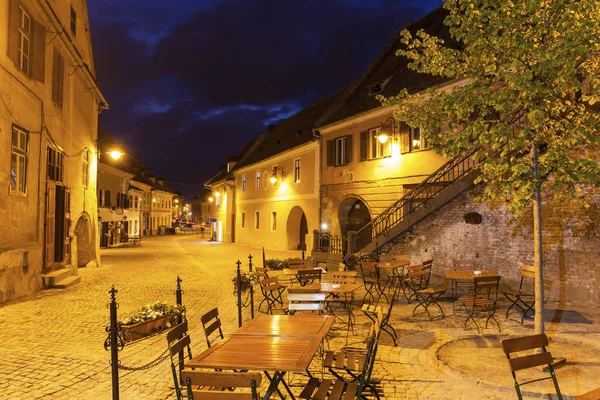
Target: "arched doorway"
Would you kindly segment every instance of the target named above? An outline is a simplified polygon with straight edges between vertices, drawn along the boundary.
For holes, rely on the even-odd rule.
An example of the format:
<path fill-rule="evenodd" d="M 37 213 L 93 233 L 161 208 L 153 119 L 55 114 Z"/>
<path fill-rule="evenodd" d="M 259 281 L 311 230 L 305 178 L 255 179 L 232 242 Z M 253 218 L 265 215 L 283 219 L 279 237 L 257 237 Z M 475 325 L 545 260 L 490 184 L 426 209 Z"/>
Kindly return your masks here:
<path fill-rule="evenodd" d="M 78 267 L 84 267 L 91 261 L 96 259 L 95 248 L 95 240 L 94 231 L 91 226 L 91 218 L 88 213 L 84 212 L 79 218 L 75 227 L 74 234 L 77 238 L 77 261 Z"/>
<path fill-rule="evenodd" d="M 308 223 L 304 212 L 302 208 L 298 206 L 294 206 L 291 210 L 288 217 L 286 229 L 288 240 L 288 249 L 297 250 L 306 250 L 306 236 L 308 233 Z"/>
<path fill-rule="evenodd" d="M 371 221 L 371 215 L 369 210 L 365 203 L 361 199 L 354 197 L 350 197 L 343 200 L 340 204 L 338 211 L 338 217 L 341 233 L 343 237 L 347 237 L 348 231 L 357 231 L 366 225 Z"/>

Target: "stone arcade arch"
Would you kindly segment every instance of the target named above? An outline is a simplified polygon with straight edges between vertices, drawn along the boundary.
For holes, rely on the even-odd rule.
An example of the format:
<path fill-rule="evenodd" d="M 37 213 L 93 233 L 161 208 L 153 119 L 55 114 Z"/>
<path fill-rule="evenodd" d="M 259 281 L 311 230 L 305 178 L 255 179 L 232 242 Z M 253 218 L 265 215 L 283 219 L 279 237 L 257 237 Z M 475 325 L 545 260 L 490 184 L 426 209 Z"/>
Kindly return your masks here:
<path fill-rule="evenodd" d="M 91 261 L 96 259 L 95 238 L 95 231 L 92 229 L 91 218 L 87 212 L 83 212 L 78 219 L 74 230 L 74 234 L 77 238 L 77 267 L 84 267 Z"/>
<path fill-rule="evenodd" d="M 346 238 L 349 231 L 357 231 L 371 221 L 371 214 L 367 206 L 363 200 L 357 197 L 351 196 L 344 199 L 340 204 L 338 210 L 338 217 L 341 235 Z"/>
<path fill-rule="evenodd" d="M 288 216 L 286 230 L 288 241 L 287 249 L 296 250 L 306 250 L 307 248 L 306 243 L 308 231 L 308 226 L 306 216 L 302 208 L 298 206 L 294 206 L 290 211 Z"/>

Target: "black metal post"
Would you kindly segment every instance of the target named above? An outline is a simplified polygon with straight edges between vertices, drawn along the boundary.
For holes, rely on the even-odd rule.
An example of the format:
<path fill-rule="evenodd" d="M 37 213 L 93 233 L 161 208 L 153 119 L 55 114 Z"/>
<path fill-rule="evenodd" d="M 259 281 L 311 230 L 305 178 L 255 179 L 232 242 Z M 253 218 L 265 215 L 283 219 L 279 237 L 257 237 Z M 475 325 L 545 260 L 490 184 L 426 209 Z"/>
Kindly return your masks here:
<path fill-rule="evenodd" d="M 116 302 L 116 295 L 118 292 L 113 285 L 109 293 L 111 294 L 110 313 L 110 324 L 111 358 L 112 389 L 112 396 L 113 400 L 119 400 L 119 387 L 118 366 L 119 362 L 118 357 L 118 335 L 117 312 L 118 306 Z"/>
<path fill-rule="evenodd" d="M 176 303 L 178 306 L 182 306 L 182 296 L 183 292 L 181 289 L 181 284 L 182 280 L 178 274 L 177 279 L 177 285 L 175 293 L 176 295 Z M 181 323 L 181 321 L 178 322 Z"/>
<path fill-rule="evenodd" d="M 242 308 L 241 287 L 241 271 L 240 269 L 241 263 L 239 259 L 236 263 L 237 265 L 237 278 L 236 282 L 237 290 L 237 296 L 238 302 L 237 300 L 238 314 L 238 326 L 241 327 L 242 325 Z"/>
<path fill-rule="evenodd" d="M 264 247 L 262 249 L 263 268 L 267 268 Z"/>
<path fill-rule="evenodd" d="M 253 284 L 251 284 L 250 287 L 250 305 L 251 319 L 255 318 L 254 317 L 254 295 Z M 249 262 L 249 271 L 252 277 L 253 266 L 252 261 L 253 258 L 251 254 L 248 256 Z"/>
<path fill-rule="evenodd" d="M 176 302 L 177 306 L 182 307 L 182 296 L 183 292 L 181 288 L 181 284 L 182 280 L 178 274 L 177 278 L 176 289 L 175 293 L 176 297 Z M 183 349 L 178 353 L 180 378 L 180 383 L 183 383 L 181 372 L 183 370 L 184 362 L 184 353 Z M 183 322 L 183 315 L 179 314 L 177 322 L 178 325 Z"/>
<path fill-rule="evenodd" d="M 302 253 L 302 260 L 305 260 L 305 252 L 303 248 Z"/>

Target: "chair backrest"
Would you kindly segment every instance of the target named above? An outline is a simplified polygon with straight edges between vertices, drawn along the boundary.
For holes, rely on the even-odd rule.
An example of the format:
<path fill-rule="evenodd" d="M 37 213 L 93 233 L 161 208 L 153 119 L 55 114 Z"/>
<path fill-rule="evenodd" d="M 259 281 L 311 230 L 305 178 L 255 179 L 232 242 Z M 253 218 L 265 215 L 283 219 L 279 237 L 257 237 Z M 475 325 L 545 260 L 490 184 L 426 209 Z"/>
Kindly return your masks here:
<path fill-rule="evenodd" d="M 519 288 L 519 292 L 523 291 L 524 289 L 523 284 L 529 282 L 531 285 L 531 289 L 532 293 L 534 291 L 535 277 L 535 267 L 530 265 L 522 265 L 521 268 L 522 269 L 521 274 L 521 278 Z"/>
<path fill-rule="evenodd" d="M 272 277 L 268 278 L 265 278 L 260 281 L 260 285 L 262 290 L 263 290 L 263 294 L 266 292 L 270 292 L 279 288 L 280 286 L 278 283 L 278 278 L 276 277 Z"/>
<path fill-rule="evenodd" d="M 187 334 L 188 326 L 187 320 L 185 320 L 167 333 L 168 352 L 169 354 L 175 390 L 176 391 L 177 399 L 182 399 L 183 395 L 179 381 L 183 382 L 183 378 L 180 379 L 179 374 L 183 369 L 184 363 L 192 358 L 191 346 L 191 337 Z M 181 352 L 182 357 L 178 357 Z"/>
<path fill-rule="evenodd" d="M 304 259 L 306 260 L 298 259 L 291 259 L 287 261 L 288 267 L 288 268 L 293 269 L 304 268 L 308 268 L 312 267 L 312 260 L 310 259 Z"/>
<path fill-rule="evenodd" d="M 476 264 L 476 260 L 474 259 L 452 259 L 453 269 L 460 270 L 475 270 L 477 266 Z"/>
<path fill-rule="evenodd" d="M 397 261 L 408 263 L 410 263 L 412 256 L 408 255 L 407 255 L 396 254 L 392 255 L 392 260 Z"/>
<path fill-rule="evenodd" d="M 422 264 L 414 266 L 409 266 L 408 269 L 409 273 L 408 274 L 409 278 L 412 282 L 414 288 L 418 288 L 423 289 L 428 287 L 430 279 L 432 266 L 430 262 L 428 265 Z"/>
<path fill-rule="evenodd" d="M 316 311 L 322 313 L 324 309 L 325 293 L 288 293 L 288 311 L 292 314 L 298 311 Z"/>
<path fill-rule="evenodd" d="M 562 398 L 552 365 L 553 359 L 551 353 L 545 350 L 549 340 L 545 334 L 538 334 L 518 338 L 502 340 L 502 348 L 508 360 L 512 375 L 514 380 L 517 393 L 520 399 L 520 386 L 540 380 L 552 379 L 559 398 Z M 545 365 L 550 375 L 546 377 L 532 380 L 521 383 L 518 383 L 515 372 L 526 369 L 537 367 Z M 532 350 L 532 354 L 511 357 L 511 353 L 523 352 L 528 350 Z M 541 349 L 543 352 L 535 352 L 536 349 Z"/>
<path fill-rule="evenodd" d="M 425 266 L 423 267 L 432 267 L 433 261 L 433 259 L 429 259 L 424 261 L 421 263 Z"/>
<path fill-rule="evenodd" d="M 363 366 L 362 373 L 358 377 L 358 386 L 356 395 L 356 399 L 361 399 L 363 390 L 370 385 L 371 377 L 375 362 L 378 346 L 378 342 L 380 331 L 381 322 L 378 315 L 377 320 L 372 325 L 367 341 L 367 351 Z"/>
<path fill-rule="evenodd" d="M 218 308 L 215 308 L 201 316 L 201 321 L 206 339 L 208 347 L 211 347 L 212 343 L 218 338 L 223 339 L 224 337 L 221 326 L 221 321 L 219 317 Z M 216 332 L 215 336 L 212 334 Z"/>
<path fill-rule="evenodd" d="M 240 372 L 206 371 L 190 370 L 186 369 L 182 373 L 188 389 L 189 399 L 224 400 L 259 400 L 259 395 L 256 389 L 261 385 L 262 375 L 258 372 Z M 231 391 L 235 388 L 251 388 L 251 392 L 239 392 Z M 218 388 L 228 388 L 232 390 L 218 390 Z"/>
<path fill-rule="evenodd" d="M 293 293 L 291 294 L 300 293 L 320 293 L 320 289 L 315 288 L 297 287 L 288 287 L 287 290 L 288 294 Z"/>
<path fill-rule="evenodd" d="M 313 283 L 316 279 L 319 283 L 321 280 L 322 269 L 308 269 L 306 270 L 299 270 L 298 273 L 298 279 L 299 283 L 303 286 L 309 283 Z"/>
<path fill-rule="evenodd" d="M 474 278 L 474 287 L 473 294 L 474 298 L 481 297 L 486 297 L 490 300 L 496 303 L 498 298 L 499 284 L 501 276 L 496 275 L 494 276 L 480 276 Z"/>
<path fill-rule="evenodd" d="M 352 284 L 356 283 L 357 275 L 357 271 L 334 271 L 324 275 L 324 280 L 328 282 L 342 284 Z"/>
<path fill-rule="evenodd" d="M 264 278 L 268 278 L 269 270 L 268 268 L 264 267 L 255 267 L 256 272 L 258 273 L 259 277 Z"/>
<path fill-rule="evenodd" d="M 361 271 L 363 278 L 366 277 L 375 277 L 377 272 L 376 268 L 377 262 L 364 261 L 359 263 L 361 270 Z"/>

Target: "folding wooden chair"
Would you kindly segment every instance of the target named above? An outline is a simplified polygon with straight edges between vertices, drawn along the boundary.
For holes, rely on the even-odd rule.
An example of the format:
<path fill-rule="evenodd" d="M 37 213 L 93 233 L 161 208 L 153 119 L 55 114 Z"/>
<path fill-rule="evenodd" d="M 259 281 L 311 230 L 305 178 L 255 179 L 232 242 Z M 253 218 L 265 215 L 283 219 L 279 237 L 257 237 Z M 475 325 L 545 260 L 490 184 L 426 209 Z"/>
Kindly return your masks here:
<path fill-rule="evenodd" d="M 480 329 L 475 318 L 476 314 L 483 313 L 486 315 L 486 329 L 490 319 L 494 320 L 498 327 L 499 331 L 501 331 L 500 325 L 496 319 L 495 314 L 497 305 L 500 276 L 482 276 L 474 278 L 473 292 L 472 296 L 464 297 L 457 299 L 464 304 L 468 314 L 468 316 L 465 322 L 465 330 L 470 319 L 475 323 L 479 333 Z"/>
<path fill-rule="evenodd" d="M 170 359 L 172 373 L 177 400 L 184 400 L 187 396 L 187 392 L 184 386 L 179 384 L 184 382 L 181 373 L 183 371 L 184 363 L 192 358 L 191 346 L 191 339 L 187 332 L 188 328 L 187 320 L 185 320 L 167 333 L 168 351 Z"/>
<path fill-rule="evenodd" d="M 229 400 L 233 399 L 246 400 L 260 400 L 260 395 L 258 389 L 262 380 L 261 374 L 257 372 L 226 372 L 220 371 L 210 372 L 191 370 L 185 369 L 182 373 L 186 383 L 189 400 Z M 234 390 L 237 388 L 250 388 L 250 392 L 239 392 Z M 227 391 L 223 391 L 224 388 L 230 389 Z"/>
<path fill-rule="evenodd" d="M 408 303 L 410 304 L 412 298 L 416 296 L 418 291 L 425 289 L 429 286 L 429 282 L 431 274 L 431 264 L 425 265 L 423 262 L 423 264 L 412 266 L 407 267 L 408 271 L 407 276 L 403 280 L 404 284 L 403 287 L 403 291 Z"/>
<path fill-rule="evenodd" d="M 348 400 L 367 398 L 363 393 L 368 389 L 378 399 L 380 398 L 376 388 L 371 382 L 371 376 L 375 360 L 378 344 L 380 320 L 373 323 L 373 324 L 367 340 L 367 345 L 365 351 L 337 351 L 339 352 L 329 351 L 326 354 L 324 364 L 338 381 L 327 379 L 320 380 L 317 378 L 311 378 L 299 396 L 300 398 L 320 400 L 324 399 L 337 400 L 339 399 Z"/>
<path fill-rule="evenodd" d="M 259 304 L 258 309 L 260 310 L 261 305 L 265 302 L 267 303 L 267 313 L 271 315 L 274 308 L 275 310 L 277 303 L 283 306 L 283 302 L 282 295 L 287 287 L 278 283 L 278 277 L 273 277 L 271 278 L 265 278 L 260 281 L 260 285 L 262 293 L 264 298 Z"/>
<path fill-rule="evenodd" d="M 363 304 L 361 311 L 374 323 L 379 321 L 381 331 L 386 332 L 392 339 L 395 347 L 397 345 L 398 335 L 394 328 L 389 323 L 389 322 L 394 304 L 399 293 L 399 286 L 397 285 L 385 309 L 381 306 L 377 304 Z"/>
<path fill-rule="evenodd" d="M 534 314 L 535 298 L 534 289 L 535 283 L 535 267 L 528 265 L 521 265 L 521 278 L 518 291 L 502 291 L 502 293 L 511 303 L 506 313 L 506 318 L 508 318 L 510 312 L 513 307 L 520 309 L 522 313 L 521 324 L 523 324 L 525 318 Z M 531 291 L 526 290 L 527 286 L 531 287 Z"/>
<path fill-rule="evenodd" d="M 201 321 L 206 339 L 207 345 L 209 349 L 214 341 L 220 338 L 222 340 L 224 337 L 221 326 L 221 321 L 219 317 L 218 308 L 215 308 L 201 316 Z M 213 334 L 216 332 L 215 336 Z"/>
<path fill-rule="evenodd" d="M 373 291 L 377 292 L 377 287 L 378 283 L 377 276 L 376 262 L 360 262 L 359 265 L 361 272 L 364 287 L 366 292 L 363 298 L 363 303 L 365 302 L 368 296 L 371 298 L 372 302 L 376 303 L 379 297 L 378 295 L 376 300 Z"/>
<path fill-rule="evenodd" d="M 293 293 L 288 292 L 288 313 L 292 315 L 299 311 L 302 312 L 306 311 L 317 312 L 322 315 L 323 313 L 325 301 L 325 293 L 306 293 L 308 292 L 300 293 L 297 292 Z"/>
<path fill-rule="evenodd" d="M 322 270 L 320 269 L 309 269 L 305 270 L 299 270 L 298 273 L 298 280 L 301 286 L 305 286 L 309 284 L 316 282 L 314 281 L 321 282 L 321 278 Z"/>
<path fill-rule="evenodd" d="M 515 388 L 519 400 L 523 400 L 520 387 L 523 385 L 543 380 L 552 379 L 559 400 L 563 399 L 552 365 L 553 359 L 551 353 L 545 350 L 548 345 L 548 337 L 544 334 L 539 334 L 519 338 L 503 340 L 502 345 L 503 350 L 508 360 L 512 375 L 514 380 Z M 516 376 L 516 371 L 522 370 L 543 365 L 547 367 L 543 370 L 549 372 L 550 376 L 548 376 L 519 383 Z M 541 348 L 542 352 L 523 356 L 511 357 L 511 353 L 533 350 Z"/>

